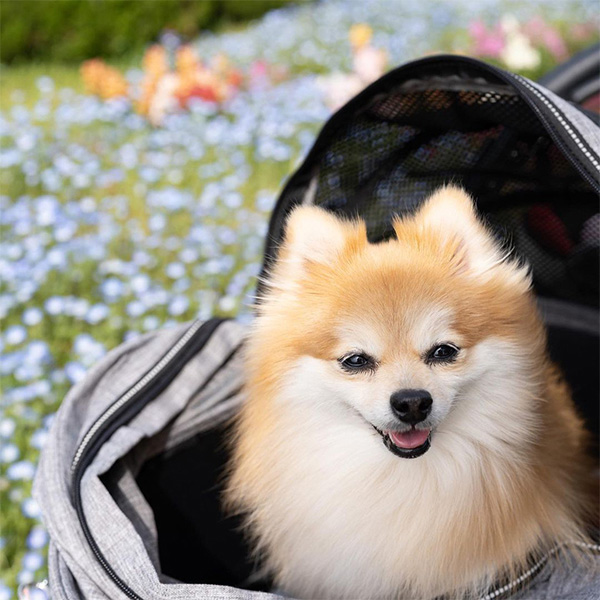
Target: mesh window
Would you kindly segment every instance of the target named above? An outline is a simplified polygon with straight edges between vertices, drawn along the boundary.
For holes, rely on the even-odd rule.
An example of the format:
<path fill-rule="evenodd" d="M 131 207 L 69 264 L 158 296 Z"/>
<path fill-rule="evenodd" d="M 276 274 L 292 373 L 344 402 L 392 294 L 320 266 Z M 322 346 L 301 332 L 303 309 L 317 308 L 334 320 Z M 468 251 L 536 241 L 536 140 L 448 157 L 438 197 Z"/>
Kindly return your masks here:
<path fill-rule="evenodd" d="M 439 186 L 451 182 L 464 186 L 477 201 L 478 207 L 499 237 L 513 245 L 516 252 L 531 264 L 537 291 L 546 296 L 568 299 L 591 305 L 598 305 L 598 259 L 600 224 L 597 195 L 554 144 L 534 113 L 515 92 L 506 86 L 472 83 L 466 90 L 465 81 L 436 81 L 434 90 L 431 81 L 409 81 L 392 92 L 375 98 L 368 107 L 354 115 L 330 141 L 322 152 L 315 169 L 316 187 L 313 202 L 342 215 L 358 215 L 366 220 L 371 241 L 380 241 L 392 234 L 391 221 L 393 215 L 412 211 Z M 288 189 L 289 200 L 300 198 L 309 187 Z"/>

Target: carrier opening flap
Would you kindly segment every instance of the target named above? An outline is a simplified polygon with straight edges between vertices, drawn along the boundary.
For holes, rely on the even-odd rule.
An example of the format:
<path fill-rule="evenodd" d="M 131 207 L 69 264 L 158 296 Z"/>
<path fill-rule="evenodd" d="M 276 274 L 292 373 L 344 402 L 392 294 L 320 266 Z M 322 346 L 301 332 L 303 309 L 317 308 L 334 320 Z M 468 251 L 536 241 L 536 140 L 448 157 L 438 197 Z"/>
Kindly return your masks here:
<path fill-rule="evenodd" d="M 393 215 L 413 211 L 435 188 L 451 182 L 465 187 L 477 201 L 479 209 L 501 237 L 505 239 L 531 264 L 538 294 L 598 306 L 598 191 L 600 187 L 600 134 L 597 126 L 584 114 L 550 92 L 525 79 L 473 59 L 455 56 L 435 56 L 407 64 L 382 77 L 338 111 L 324 126 L 311 151 L 282 191 L 270 222 L 262 275 L 266 278 L 282 237 L 285 219 L 295 205 L 309 202 L 342 215 L 365 218 L 371 241 L 380 241 L 392 235 L 391 220 Z"/>

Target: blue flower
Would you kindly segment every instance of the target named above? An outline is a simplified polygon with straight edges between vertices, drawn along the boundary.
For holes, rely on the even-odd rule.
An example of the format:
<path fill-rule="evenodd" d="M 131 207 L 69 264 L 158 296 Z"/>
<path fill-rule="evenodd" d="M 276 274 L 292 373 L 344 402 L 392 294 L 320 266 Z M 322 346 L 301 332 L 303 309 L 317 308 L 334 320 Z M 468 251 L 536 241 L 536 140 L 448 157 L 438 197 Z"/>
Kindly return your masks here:
<path fill-rule="evenodd" d="M 231 209 L 235 209 L 240 207 L 243 202 L 243 198 L 241 194 L 237 192 L 230 192 L 224 196 L 223 201 L 224 205 Z"/>
<path fill-rule="evenodd" d="M 30 381 L 37 378 L 41 377 L 43 373 L 42 369 L 37 365 L 23 364 L 18 366 L 14 372 L 14 375 L 18 382 L 23 382 Z M 12 390 L 7 393 L 10 394 L 16 390 Z M 21 388 L 21 390 L 27 389 L 29 390 L 28 386 L 27 388 Z M 29 393 L 27 397 L 31 397 Z"/>
<path fill-rule="evenodd" d="M 24 324 L 28 326 L 33 326 L 39 324 L 43 318 L 43 314 L 41 310 L 37 308 L 32 307 L 27 309 L 23 314 L 22 319 Z"/>
<path fill-rule="evenodd" d="M 222 311 L 226 312 L 230 312 L 234 310 L 237 304 L 236 298 L 229 296 L 223 296 L 219 301 L 219 307 Z"/>
<path fill-rule="evenodd" d="M 0 581 L 0 600 L 9 600 L 13 598 L 13 592 L 4 582 Z"/>
<path fill-rule="evenodd" d="M 41 518 L 41 511 L 36 501 L 32 498 L 27 498 L 21 503 L 21 508 L 23 515 L 29 518 L 37 520 Z"/>
<path fill-rule="evenodd" d="M 8 328 L 5 332 L 4 337 L 4 341 L 9 345 L 17 345 L 22 343 L 27 337 L 27 332 L 25 328 L 19 325 L 13 325 Z"/>
<path fill-rule="evenodd" d="M 35 572 L 43 566 L 44 562 L 43 556 L 38 553 L 30 551 L 24 554 L 22 563 L 24 568 L 27 570 Z"/>
<path fill-rule="evenodd" d="M 0 420 L 0 437 L 5 439 L 9 439 L 13 434 L 15 432 L 16 426 L 14 419 L 9 418 L 5 417 Z"/>
<path fill-rule="evenodd" d="M 67 297 L 66 301 L 65 312 L 69 315 L 81 319 L 85 317 L 88 311 L 89 307 L 89 302 L 84 298 Z"/>
<path fill-rule="evenodd" d="M 85 367 L 81 363 L 72 361 L 73 362 L 68 362 L 65 366 L 64 371 L 69 381 L 74 384 L 79 382 L 84 378 L 86 371 Z"/>
<path fill-rule="evenodd" d="M 35 525 L 30 531 L 27 537 L 26 542 L 27 548 L 33 550 L 38 550 L 43 548 L 47 545 L 48 541 L 48 535 L 45 529 L 39 525 Z"/>
<path fill-rule="evenodd" d="M 25 460 L 18 461 L 20 462 L 15 462 L 9 466 L 6 472 L 6 475 L 9 480 L 31 480 L 35 473 L 35 468 L 33 464 L 29 461 Z"/>
<path fill-rule="evenodd" d="M 19 164 L 23 161 L 23 157 L 21 152 L 15 148 L 4 150 L 0 151 L 0 167 L 5 169 Z"/>
<path fill-rule="evenodd" d="M 271 211 L 274 205 L 276 198 L 275 194 L 264 190 L 257 193 L 256 198 L 256 207 L 259 211 L 266 212 Z"/>
<path fill-rule="evenodd" d="M 100 286 L 101 292 L 108 300 L 115 300 L 121 297 L 125 292 L 125 287 L 122 281 L 113 277 L 112 277 L 105 280 Z"/>
<path fill-rule="evenodd" d="M 156 169 L 151 167 L 145 166 L 140 169 L 139 172 L 140 177 L 147 183 L 156 183 L 160 177 L 160 171 Z"/>
<path fill-rule="evenodd" d="M 44 307 L 47 313 L 53 316 L 59 315 L 63 313 L 65 306 L 65 302 L 64 298 L 57 296 L 49 297 L 44 304 Z"/>
<path fill-rule="evenodd" d="M 128 331 L 124 334 L 123 341 L 126 342 L 130 341 L 140 336 L 140 332 L 139 332 L 135 330 L 132 330 Z"/>
<path fill-rule="evenodd" d="M 167 221 L 166 217 L 161 214 L 155 214 L 150 217 L 148 224 L 151 231 L 159 231 L 165 228 Z"/>
<path fill-rule="evenodd" d="M 63 184 L 63 180 L 57 170 L 53 168 L 47 168 L 41 172 L 41 179 L 42 185 L 47 191 L 54 192 L 58 192 Z"/>
<path fill-rule="evenodd" d="M 178 316 L 184 313 L 188 309 L 189 305 L 189 301 L 187 297 L 179 295 L 173 298 L 168 307 L 168 311 L 170 315 L 174 316 Z"/>
<path fill-rule="evenodd" d="M 151 281 L 147 274 L 138 274 L 132 278 L 130 282 L 130 286 L 133 292 L 137 294 L 142 294 L 147 291 L 150 287 Z"/>
<path fill-rule="evenodd" d="M 103 344 L 95 340 L 91 335 L 84 333 L 76 336 L 73 346 L 73 353 L 80 359 L 82 364 L 88 367 L 94 364 L 105 355 L 106 349 Z M 68 377 L 71 378 L 70 372 L 76 376 L 74 377 L 80 377 L 80 374 L 76 371 L 68 371 L 66 366 L 65 368 Z M 70 363 L 70 369 L 78 369 L 72 365 L 77 363 Z"/>
<path fill-rule="evenodd" d="M 127 305 L 126 311 L 128 315 L 135 318 L 141 316 L 146 311 L 146 307 L 144 303 L 138 300 L 134 300 Z"/>
<path fill-rule="evenodd" d="M 85 317 L 85 320 L 89 323 L 94 325 L 97 324 L 103 320 L 109 315 L 110 309 L 104 304 L 95 304 L 89 308 Z"/>
<path fill-rule="evenodd" d="M 225 245 L 230 245 L 234 244 L 237 240 L 237 236 L 235 231 L 228 227 L 221 227 L 218 232 L 218 236 L 220 241 Z"/>
<path fill-rule="evenodd" d="M 188 247 L 180 251 L 179 256 L 181 261 L 187 264 L 191 263 L 195 263 L 199 258 L 199 254 L 197 250 L 193 248 Z"/>
<path fill-rule="evenodd" d="M 150 331 L 154 330 L 158 328 L 160 324 L 160 320 L 155 316 L 148 316 L 143 320 L 142 325 L 144 331 Z"/>
<path fill-rule="evenodd" d="M 47 95 L 54 91 L 54 82 L 52 78 L 47 76 L 42 76 L 37 79 L 36 84 L 37 87 L 42 94 Z"/>
<path fill-rule="evenodd" d="M 165 271 L 169 278 L 173 279 L 177 279 L 184 276 L 186 272 L 184 265 L 178 262 L 168 264 Z"/>
<path fill-rule="evenodd" d="M 29 584 L 33 582 L 35 577 L 33 572 L 26 570 L 21 570 L 17 576 L 17 580 L 19 584 L 19 585 L 23 586 Z"/>
<path fill-rule="evenodd" d="M 32 434 L 30 441 L 30 445 L 36 449 L 41 450 L 45 444 L 47 440 L 48 436 L 48 432 L 43 429 L 38 429 Z"/>
<path fill-rule="evenodd" d="M 12 463 L 18 459 L 20 455 L 20 451 L 16 445 L 12 443 L 3 443 L 0 447 L 0 462 L 7 464 Z"/>
<path fill-rule="evenodd" d="M 3 353 L 0 357 L 0 373 L 5 375 L 13 373 L 23 360 L 24 354 L 21 350 L 10 354 Z"/>

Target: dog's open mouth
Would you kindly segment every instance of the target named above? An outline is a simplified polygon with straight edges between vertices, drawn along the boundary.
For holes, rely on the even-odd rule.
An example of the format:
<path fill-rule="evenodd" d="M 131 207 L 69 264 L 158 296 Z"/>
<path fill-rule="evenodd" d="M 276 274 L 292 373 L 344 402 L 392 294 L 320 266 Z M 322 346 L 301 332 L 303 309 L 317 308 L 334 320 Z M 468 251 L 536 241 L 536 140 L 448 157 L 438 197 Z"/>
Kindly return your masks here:
<path fill-rule="evenodd" d="M 385 445 L 391 452 L 400 457 L 405 458 L 416 458 L 422 455 L 429 450 L 431 442 L 431 429 L 417 429 L 413 428 L 407 431 L 402 432 L 392 431 L 382 431 L 374 427 L 381 436 Z"/>

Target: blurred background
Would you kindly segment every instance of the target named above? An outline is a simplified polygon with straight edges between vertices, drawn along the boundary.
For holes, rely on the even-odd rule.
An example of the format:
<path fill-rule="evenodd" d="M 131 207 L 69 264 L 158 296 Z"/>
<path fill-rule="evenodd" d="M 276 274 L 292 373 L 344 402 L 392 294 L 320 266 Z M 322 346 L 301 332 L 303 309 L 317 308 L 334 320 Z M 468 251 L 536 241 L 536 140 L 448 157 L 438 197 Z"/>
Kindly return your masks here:
<path fill-rule="evenodd" d="M 0 412 L 0 600 L 15 598 L 19 587 L 44 578 L 47 539 L 36 503 L 30 498 L 32 477 L 53 415 L 70 386 L 81 380 L 87 369 L 118 343 L 160 327 L 217 314 L 248 320 L 269 214 L 285 178 L 299 165 L 326 119 L 353 95 L 388 70 L 411 59 L 440 51 L 471 55 L 535 79 L 599 39 L 597 0 L 531 0 L 527 3 L 504 0 L 459 0 L 416 2 L 405 0 L 226 1 L 0 0 L 0 334 L 2 401 Z"/>

